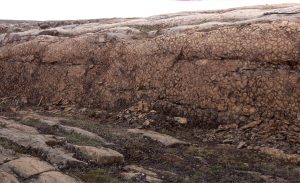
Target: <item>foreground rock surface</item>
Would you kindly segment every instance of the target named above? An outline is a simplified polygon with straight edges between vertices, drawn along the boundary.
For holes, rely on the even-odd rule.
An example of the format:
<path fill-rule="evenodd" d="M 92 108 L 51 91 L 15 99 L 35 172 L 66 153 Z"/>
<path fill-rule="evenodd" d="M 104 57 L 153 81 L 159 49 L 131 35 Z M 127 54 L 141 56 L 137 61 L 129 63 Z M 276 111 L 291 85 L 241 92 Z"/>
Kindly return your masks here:
<path fill-rule="evenodd" d="M 300 34 L 300 4 L 285 4 L 281 5 L 258 6 L 214 11 L 188 12 L 142 18 L 36 22 L 0 21 L 0 182 L 85 182 L 89 183 L 102 182 L 178 182 L 182 183 L 201 182 L 299 182 L 300 128 L 299 86 Z"/>
<path fill-rule="evenodd" d="M 25 148 L 29 148 L 34 150 L 39 151 L 46 155 L 46 159 L 48 160 L 56 166 L 61 168 L 65 168 L 71 166 L 83 166 L 86 164 L 83 162 L 78 160 L 67 154 L 67 153 L 60 149 L 54 148 L 48 145 L 47 142 L 51 141 L 52 142 L 56 142 L 59 144 L 60 139 L 56 139 L 50 136 L 40 135 L 42 134 L 36 134 L 32 135 L 22 131 L 11 129 L 4 128 L 0 128 L 0 137 L 7 139 Z"/>
<path fill-rule="evenodd" d="M 12 175 L 5 172 L 1 170 L 0 171 L 0 182 L 7 183 L 19 183 L 19 181 Z"/>
<path fill-rule="evenodd" d="M 228 135 L 236 134 L 238 139 L 238 133 L 226 130 L 239 130 L 244 133 L 252 128 L 256 128 L 258 124 L 249 126 L 245 128 L 234 125 L 223 126 L 215 130 L 202 131 L 201 135 L 208 137 L 221 133 L 225 133 L 222 140 L 214 142 L 209 146 L 204 137 L 200 139 L 191 134 L 191 129 L 186 129 L 186 124 L 182 124 L 172 117 L 163 116 L 153 111 L 145 113 L 141 111 L 132 111 L 134 107 L 130 107 L 131 113 L 127 110 L 114 113 L 111 118 L 98 120 L 88 118 L 70 119 L 66 116 L 63 125 L 69 128 L 74 127 L 102 136 L 112 141 L 115 145 L 103 147 L 102 139 L 91 139 L 76 133 L 66 133 L 59 128 L 60 122 L 52 126 L 41 120 L 29 120 L 26 113 L 3 113 L 6 117 L 0 118 L 3 125 L 0 125 L 0 180 L 5 182 L 36 183 L 68 182 L 73 183 L 84 182 L 88 183 L 103 182 L 149 182 L 153 183 L 170 182 L 188 183 L 193 182 L 296 182 L 300 178 L 299 170 L 299 152 L 290 153 L 280 149 L 261 147 L 250 148 L 251 142 L 243 143 L 243 147 L 228 144 Z M 136 128 L 145 122 L 145 116 L 153 118 L 147 126 L 148 130 Z M 158 126 L 160 117 L 166 123 L 172 123 L 178 126 Z M 42 116 L 50 121 L 57 119 L 56 117 Z M 297 147 L 296 143 L 290 145 L 289 151 Z M 133 121 L 137 116 L 141 117 L 140 121 Z M 113 123 L 103 123 L 108 120 Z M 171 135 L 165 135 L 162 130 Z M 127 115 L 126 120 L 121 117 Z M 116 120 L 115 116 L 121 116 Z M 193 130 L 201 130 L 200 127 Z M 272 142 L 274 146 L 279 144 Z M 226 140 L 226 144 L 221 143 Z M 32 129 L 27 131 L 23 129 Z M 143 138 L 147 137 L 153 140 Z M 177 139 L 186 139 L 182 141 Z"/>
<path fill-rule="evenodd" d="M 48 171 L 53 170 L 55 170 L 55 168 L 46 162 L 41 161 L 35 158 L 25 157 L 23 157 L 9 162 L 2 165 L 1 168 L 6 169 L 13 172 L 14 173 L 23 178 L 28 178 L 35 175 Z"/>

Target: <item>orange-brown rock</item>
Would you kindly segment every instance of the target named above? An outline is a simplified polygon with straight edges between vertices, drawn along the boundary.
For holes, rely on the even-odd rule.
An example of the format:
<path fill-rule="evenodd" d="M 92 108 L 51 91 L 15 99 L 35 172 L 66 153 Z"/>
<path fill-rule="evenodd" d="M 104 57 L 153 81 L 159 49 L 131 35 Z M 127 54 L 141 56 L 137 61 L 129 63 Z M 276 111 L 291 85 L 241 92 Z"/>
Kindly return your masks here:
<path fill-rule="evenodd" d="M 29 22 L 22 24 L 5 22 L 1 24 L 0 45 L 0 97 L 13 96 L 20 99 L 25 97 L 28 103 L 33 105 L 53 103 L 58 104 L 75 104 L 88 107 L 98 107 L 106 109 L 117 109 L 126 107 L 141 100 L 149 101 L 156 110 L 178 116 L 189 116 L 189 120 L 195 121 L 200 125 L 216 125 L 222 122 L 236 121 L 244 123 L 241 117 L 254 121 L 259 118 L 266 119 L 279 119 L 296 120 L 300 112 L 300 74 L 299 70 L 300 54 L 300 5 L 293 4 L 289 5 L 263 6 L 224 10 L 220 11 L 190 12 L 151 17 L 143 19 L 115 19 L 92 21 L 67 21 L 55 24 L 50 22 L 45 26 L 38 22 Z M 13 27 L 19 27 L 19 32 L 13 31 Z"/>

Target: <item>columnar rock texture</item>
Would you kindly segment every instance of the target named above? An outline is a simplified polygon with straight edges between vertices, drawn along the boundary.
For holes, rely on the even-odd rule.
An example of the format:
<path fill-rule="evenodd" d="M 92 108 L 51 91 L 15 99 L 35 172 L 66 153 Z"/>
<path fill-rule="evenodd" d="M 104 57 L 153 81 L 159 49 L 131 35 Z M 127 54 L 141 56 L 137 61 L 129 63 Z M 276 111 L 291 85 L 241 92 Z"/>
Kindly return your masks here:
<path fill-rule="evenodd" d="M 4 21 L 0 25 L 0 97 L 7 97 L 26 98 L 29 104 L 40 105 L 52 103 L 73 104 L 88 107 L 98 107 L 106 109 L 119 109 L 127 107 L 141 100 L 149 101 L 156 110 L 174 115 L 188 116 L 201 125 L 213 125 L 217 123 L 225 123 L 233 120 L 243 123 L 250 120 L 276 119 L 294 121 L 300 120 L 300 72 L 299 68 L 300 56 L 300 4 L 295 4 L 276 5 L 248 7 L 216 11 L 194 12 L 188 12 L 156 16 L 142 19 L 111 19 L 80 21 L 44 22 L 16 22 Z"/>

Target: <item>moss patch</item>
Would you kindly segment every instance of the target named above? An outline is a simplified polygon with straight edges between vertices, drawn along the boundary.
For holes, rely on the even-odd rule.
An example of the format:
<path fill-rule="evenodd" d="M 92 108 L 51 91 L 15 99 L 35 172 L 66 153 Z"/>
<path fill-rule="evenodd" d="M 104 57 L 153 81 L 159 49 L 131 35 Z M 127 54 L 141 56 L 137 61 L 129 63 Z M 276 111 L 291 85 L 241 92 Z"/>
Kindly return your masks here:
<path fill-rule="evenodd" d="M 57 125 L 51 126 L 41 122 L 40 120 L 36 119 L 27 119 L 29 120 L 25 120 L 21 121 L 22 124 L 34 127 L 38 129 L 38 131 L 44 134 L 49 134 L 58 136 L 65 137 L 68 142 L 76 145 L 93 146 L 99 146 L 102 144 L 98 141 L 79 134 L 73 133 L 67 133 L 59 129 L 59 128 Z"/>
<path fill-rule="evenodd" d="M 88 183 L 94 183 L 98 182 L 105 183 L 117 183 L 121 181 L 117 181 L 119 180 L 111 176 L 106 174 L 105 170 L 99 168 L 97 169 L 91 170 L 87 172 L 86 173 L 83 177 L 83 180 Z"/>

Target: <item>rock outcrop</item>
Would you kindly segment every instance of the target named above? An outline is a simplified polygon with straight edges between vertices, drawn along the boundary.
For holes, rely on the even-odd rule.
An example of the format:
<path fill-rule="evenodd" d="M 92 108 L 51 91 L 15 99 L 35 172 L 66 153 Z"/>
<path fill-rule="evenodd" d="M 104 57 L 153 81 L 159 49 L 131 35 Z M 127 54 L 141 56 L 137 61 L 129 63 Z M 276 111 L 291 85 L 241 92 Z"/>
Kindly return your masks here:
<path fill-rule="evenodd" d="M 233 120 L 244 124 L 256 120 L 273 119 L 294 121 L 299 122 L 300 82 L 299 62 L 300 56 L 300 5 L 296 4 L 271 6 L 260 6 L 216 11 L 190 12 L 156 16 L 143 19 L 113 19 L 92 21 L 38 22 L 14 23 L 10 22 L 1 22 L 0 47 L 0 97 L 11 97 L 32 105 L 43 105 L 54 104 L 59 105 L 72 104 L 88 107 L 97 107 L 105 109 L 118 109 L 127 107 L 141 100 L 149 102 L 154 109 L 177 116 L 188 116 L 202 126 L 215 126 L 220 123 L 225 123 Z"/>

